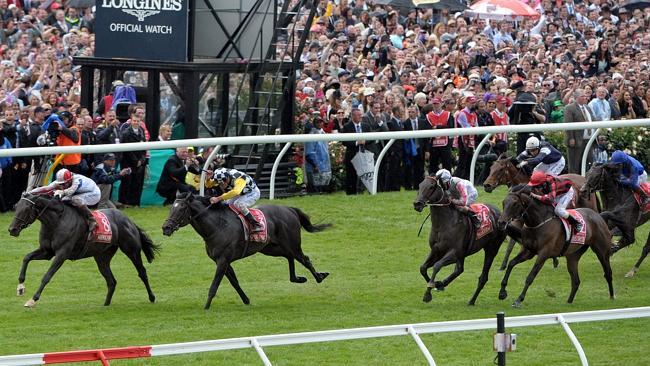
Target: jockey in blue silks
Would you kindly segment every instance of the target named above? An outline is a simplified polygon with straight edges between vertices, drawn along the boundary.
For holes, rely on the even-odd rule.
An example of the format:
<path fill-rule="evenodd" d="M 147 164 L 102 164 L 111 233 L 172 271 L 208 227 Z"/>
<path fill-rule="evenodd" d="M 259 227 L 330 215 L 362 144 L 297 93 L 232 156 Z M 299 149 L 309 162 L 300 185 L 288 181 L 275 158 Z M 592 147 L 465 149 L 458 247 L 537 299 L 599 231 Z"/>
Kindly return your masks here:
<path fill-rule="evenodd" d="M 622 186 L 630 188 L 637 192 L 642 199 L 641 207 L 647 204 L 650 199 L 640 187 L 641 184 L 647 182 L 648 176 L 643 166 L 639 161 L 620 150 L 615 150 L 608 164 L 610 167 L 619 168 L 620 170 L 620 175 L 616 178 Z"/>

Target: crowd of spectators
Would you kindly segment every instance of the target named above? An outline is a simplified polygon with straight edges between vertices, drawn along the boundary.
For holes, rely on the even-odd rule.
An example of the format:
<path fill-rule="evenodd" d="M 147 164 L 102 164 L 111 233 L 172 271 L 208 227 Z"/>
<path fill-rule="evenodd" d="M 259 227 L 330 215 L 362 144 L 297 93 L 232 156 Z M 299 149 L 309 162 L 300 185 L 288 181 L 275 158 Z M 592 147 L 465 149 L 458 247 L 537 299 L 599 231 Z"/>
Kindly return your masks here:
<path fill-rule="evenodd" d="M 630 9 L 623 7 L 624 0 L 531 0 L 526 3 L 539 13 L 538 17 L 521 21 L 475 19 L 443 10 L 392 7 L 376 4 L 371 0 L 324 0 L 319 3 L 313 24 L 305 24 L 306 16 L 296 20 L 296 28 L 309 29 L 309 37 L 300 59 L 305 64 L 297 84 L 296 101 L 301 111 L 295 122 L 308 132 L 316 127 L 323 133 L 426 129 L 492 125 L 592 121 L 648 117 L 650 98 L 650 52 L 650 8 Z M 451 168 L 456 176 L 468 179 L 470 158 L 481 136 L 405 142 L 392 146 L 380 169 L 379 190 L 390 190 L 415 188 L 425 172 L 434 173 L 439 168 Z M 348 151 L 345 156 L 346 192 L 352 194 L 360 191 L 351 161 L 357 150 L 380 151 L 384 141 L 358 141 L 346 144 Z M 508 149 L 522 151 L 529 134 L 510 136 L 502 134 L 494 137 L 481 156 L 492 157 Z M 567 133 L 563 142 L 570 148 L 568 170 L 575 174 L 577 156 L 592 131 L 574 135 Z M 572 103 L 581 114 L 576 119 L 563 112 Z M 600 138 L 595 152 L 602 161 L 606 142 Z M 308 158 L 304 164 L 314 167 L 320 163 Z M 286 37 L 296 42 L 300 37 Z"/>

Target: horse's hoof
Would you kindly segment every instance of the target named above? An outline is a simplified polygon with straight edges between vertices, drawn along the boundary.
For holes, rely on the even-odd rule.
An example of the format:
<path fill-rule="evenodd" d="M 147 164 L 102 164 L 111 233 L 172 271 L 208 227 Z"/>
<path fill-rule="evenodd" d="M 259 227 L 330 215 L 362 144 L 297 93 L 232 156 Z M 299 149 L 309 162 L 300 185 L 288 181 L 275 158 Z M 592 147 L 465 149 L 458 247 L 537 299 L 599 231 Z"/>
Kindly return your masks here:
<path fill-rule="evenodd" d="M 630 271 L 626 273 L 625 278 L 630 278 L 634 277 L 638 269 L 638 268 L 635 267 L 630 270 Z"/>
<path fill-rule="evenodd" d="M 470 300 L 467 305 L 469 306 L 473 306 L 475 305 L 475 301 Z"/>
<path fill-rule="evenodd" d="M 16 290 L 17 296 L 21 296 L 25 294 L 25 287 L 22 283 L 17 286 L 17 292 Z"/>
<path fill-rule="evenodd" d="M 106 301 L 103 305 L 105 306 L 109 306 L 110 305 L 110 301 Z"/>
<path fill-rule="evenodd" d="M 244 298 L 243 300 L 242 298 L 243 303 L 246 305 L 250 305 L 250 300 L 248 298 Z"/>
<path fill-rule="evenodd" d="M 204 310 L 209 310 L 210 308 L 210 304 L 206 304 L 204 307 Z"/>
<path fill-rule="evenodd" d="M 522 302 L 518 300 L 517 299 L 514 303 L 513 301 L 512 307 L 515 308 L 521 308 L 522 304 Z"/>
<path fill-rule="evenodd" d="M 33 308 L 35 305 L 36 301 L 32 299 L 29 299 L 24 305 L 24 307 L 29 308 Z"/>
<path fill-rule="evenodd" d="M 505 290 L 501 290 L 499 293 L 499 297 L 498 295 L 499 300 L 503 300 L 507 298 L 507 291 Z"/>
<path fill-rule="evenodd" d="M 432 295 L 430 291 L 426 291 L 423 297 L 423 302 L 428 303 L 432 301 Z"/>
<path fill-rule="evenodd" d="M 557 258 L 555 256 L 553 259 L 553 268 L 558 268 L 559 264 L 559 262 Z"/>
<path fill-rule="evenodd" d="M 434 286 L 436 291 L 444 291 L 445 289 L 445 287 L 441 281 L 435 281 Z"/>
<path fill-rule="evenodd" d="M 318 277 L 317 278 L 317 283 L 321 283 L 323 280 L 329 276 L 329 273 L 327 272 L 320 272 Z"/>
<path fill-rule="evenodd" d="M 296 283 L 303 283 L 307 282 L 307 278 L 306 277 L 298 276 L 289 280 L 291 281 L 289 282 Z"/>
<path fill-rule="evenodd" d="M 149 296 L 149 300 L 151 303 L 155 303 L 156 298 L 155 295 L 154 296 L 153 294 Z"/>

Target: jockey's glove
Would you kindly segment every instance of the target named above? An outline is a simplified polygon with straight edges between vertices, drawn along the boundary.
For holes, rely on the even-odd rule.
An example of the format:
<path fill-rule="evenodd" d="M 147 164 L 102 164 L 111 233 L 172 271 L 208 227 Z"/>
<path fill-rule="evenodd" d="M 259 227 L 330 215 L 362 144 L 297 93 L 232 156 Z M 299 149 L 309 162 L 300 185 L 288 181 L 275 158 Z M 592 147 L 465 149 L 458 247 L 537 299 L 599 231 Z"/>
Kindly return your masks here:
<path fill-rule="evenodd" d="M 529 163 L 527 161 L 523 161 L 521 162 L 518 164 L 517 163 L 517 168 L 521 169 L 522 168 Z"/>

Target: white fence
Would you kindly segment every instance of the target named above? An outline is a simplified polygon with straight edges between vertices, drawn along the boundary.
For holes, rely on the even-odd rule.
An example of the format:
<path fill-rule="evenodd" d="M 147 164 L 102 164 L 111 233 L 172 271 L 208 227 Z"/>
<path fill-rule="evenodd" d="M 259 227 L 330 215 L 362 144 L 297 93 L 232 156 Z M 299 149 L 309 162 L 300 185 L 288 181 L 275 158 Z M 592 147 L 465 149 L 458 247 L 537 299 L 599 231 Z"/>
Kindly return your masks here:
<path fill-rule="evenodd" d="M 291 143 L 299 143 L 319 141 L 353 141 L 361 139 L 368 140 L 384 140 L 428 138 L 442 136 L 479 135 L 505 132 L 510 133 L 544 131 L 557 131 L 650 126 L 650 119 L 636 119 L 634 120 L 560 123 L 498 126 L 410 131 L 402 131 L 338 134 L 310 134 L 222 137 L 134 143 L 53 147 L 40 147 L 0 150 L 0 157 L 13 156 L 30 156 L 49 155 L 63 153 L 83 153 L 87 154 L 144 150 L 170 149 L 179 147 L 196 146 L 214 146 L 277 143 L 284 143 L 286 153 Z M 583 174 L 585 166 L 586 157 L 595 138 L 596 132 L 586 147 L 582 162 Z M 380 161 L 389 146 L 389 142 L 382 152 L 374 169 L 376 178 Z M 275 175 L 272 173 L 270 199 L 274 198 Z M 283 154 L 280 154 L 274 166 L 274 172 L 277 171 L 277 166 Z M 472 162 L 474 166 L 479 149 L 477 148 Z M 205 178 L 205 173 L 202 173 L 202 182 Z M 211 162 L 213 157 L 211 156 L 207 163 Z"/>
<path fill-rule="evenodd" d="M 130 347 L 114 349 L 63 352 L 47 354 L 43 353 L 22 355 L 0 356 L 0 366 L 29 365 L 56 363 L 48 360 L 66 360 L 67 362 L 101 360 L 106 366 L 111 359 L 162 356 L 251 348 L 255 349 L 263 363 L 268 366 L 272 363 L 265 353 L 263 347 L 312 343 L 409 335 L 413 338 L 429 365 L 436 365 L 433 356 L 419 336 L 425 334 L 496 329 L 495 318 L 485 319 L 463 320 L 360 328 L 247 337 L 147 346 Z M 508 317 L 505 320 L 507 328 L 561 324 L 576 350 L 583 366 L 588 365 L 588 360 L 579 341 L 568 325 L 572 323 L 641 318 L 650 316 L 650 307 L 615 309 L 592 311 Z M 520 335 L 518 342 L 520 351 L 526 348 L 526 337 Z M 640 350 L 639 359 L 646 357 L 644 350 Z M 486 339 L 486 349 L 492 340 Z"/>

